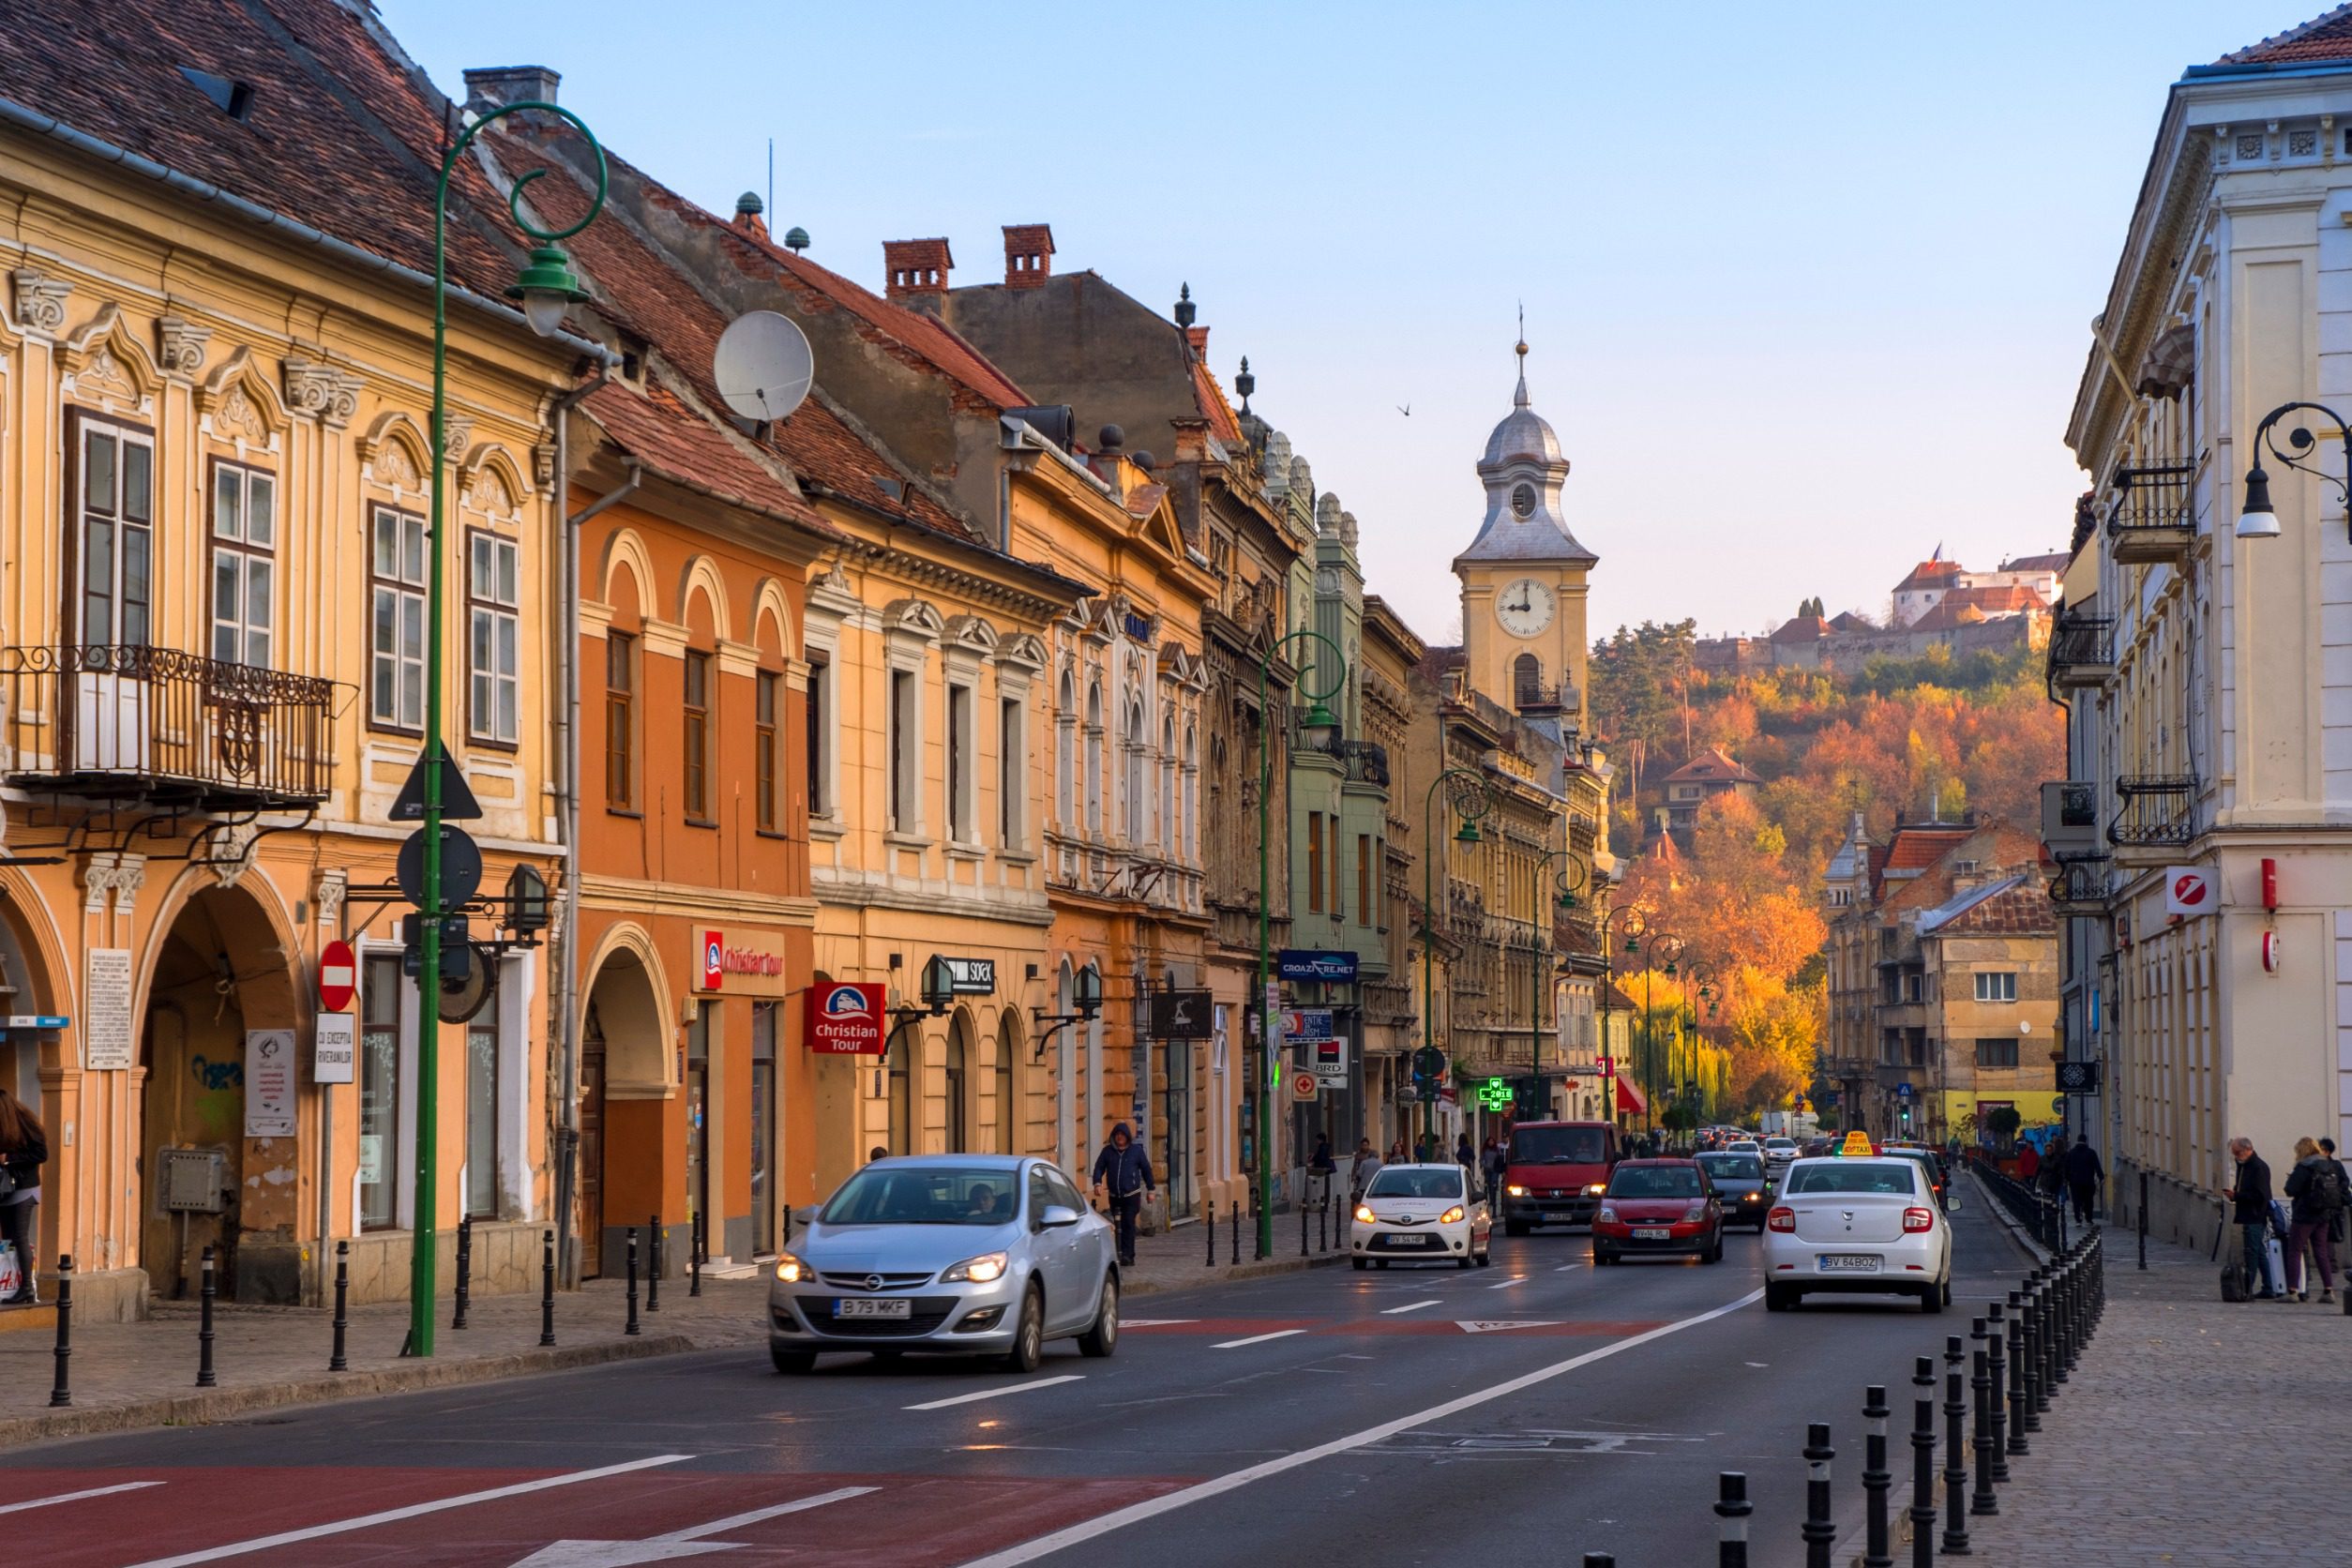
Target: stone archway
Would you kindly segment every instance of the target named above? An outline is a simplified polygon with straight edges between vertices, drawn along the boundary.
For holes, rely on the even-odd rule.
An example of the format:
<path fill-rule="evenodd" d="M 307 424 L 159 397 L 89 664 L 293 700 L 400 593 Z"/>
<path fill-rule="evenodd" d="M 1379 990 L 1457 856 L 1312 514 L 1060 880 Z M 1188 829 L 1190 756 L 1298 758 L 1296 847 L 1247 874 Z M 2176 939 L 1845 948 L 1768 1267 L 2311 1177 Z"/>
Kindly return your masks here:
<path fill-rule="evenodd" d="M 1024 1029 L 1018 1007 L 1006 1007 L 1001 1016 L 992 1048 L 991 1075 L 995 1108 L 993 1124 L 996 1152 L 1008 1154 L 1022 1153 L 1025 1105 L 1020 1084 Z"/>
<path fill-rule="evenodd" d="M 41 905 L 23 898 L 22 873 L 0 869 L 0 1014 L 38 1016 L 68 1013 L 52 980 L 53 932 L 42 919 Z M 54 1110 L 44 1103 L 43 1076 L 60 1070 L 58 1035 L 0 1029 L 0 1089 L 7 1089 L 43 1125 L 55 1158 L 60 1141 Z M 58 1253 L 80 1250 L 63 1238 L 62 1205 L 46 1201 L 31 1211 L 34 1228 L 24 1240 L 30 1256 L 18 1260 L 27 1272 L 53 1269 Z M 101 1268 L 112 1267 L 121 1257 L 119 1243 L 98 1259 L 83 1258 L 84 1268 L 94 1261 Z M 49 1299 L 52 1286 L 41 1285 L 42 1299 Z M 79 1228 L 85 1236 L 90 1230 L 85 1223 Z"/>
<path fill-rule="evenodd" d="M 217 1285 L 223 1297 L 257 1303 L 298 1303 L 304 1298 L 298 1140 L 291 1119 L 267 1136 L 251 1136 L 267 1108 L 251 1102 L 258 1086 L 248 1082 L 249 1062 L 279 1050 L 293 1057 L 301 1013 L 291 938 L 254 892 L 240 886 L 197 886 L 161 920 L 165 937 L 154 946 L 141 1015 L 141 1050 L 146 1076 L 142 1094 L 141 1137 L 143 1184 L 141 1258 L 154 1290 L 175 1298 L 194 1293 L 204 1246 L 217 1248 Z M 213 1211 L 167 1209 L 164 1196 L 172 1167 L 210 1156 L 219 1163 L 219 1205 Z M 283 1039 L 254 1040 L 260 1032 L 284 1032 Z M 282 1104 L 290 1119 L 296 1102 L 291 1089 Z"/>
<path fill-rule="evenodd" d="M 641 1216 L 663 1211 L 670 1125 L 666 1104 L 675 1090 L 667 985 L 649 938 L 631 926 L 610 933 L 593 967 L 580 1038 L 579 1176 L 582 1276 L 598 1276 L 608 1256 L 618 1259 L 623 1232 Z"/>

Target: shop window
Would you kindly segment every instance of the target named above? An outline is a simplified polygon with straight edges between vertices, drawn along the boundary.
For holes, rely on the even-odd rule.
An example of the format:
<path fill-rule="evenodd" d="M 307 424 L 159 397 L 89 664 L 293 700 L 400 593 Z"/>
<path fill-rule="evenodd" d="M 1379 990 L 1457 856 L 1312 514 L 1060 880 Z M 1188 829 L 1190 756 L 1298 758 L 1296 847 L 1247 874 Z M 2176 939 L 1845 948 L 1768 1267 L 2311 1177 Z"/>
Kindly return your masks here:
<path fill-rule="evenodd" d="M 497 1001 L 467 1025 L 464 1212 L 469 1218 L 490 1219 L 499 1218 L 503 1157 L 501 1122 L 502 1030 Z"/>
<path fill-rule="evenodd" d="M 364 962 L 358 1071 L 359 1108 L 359 1229 L 389 1229 L 399 1228 L 399 1182 L 403 1127 L 401 1110 L 402 999 L 408 988 L 399 954 L 369 955 Z"/>

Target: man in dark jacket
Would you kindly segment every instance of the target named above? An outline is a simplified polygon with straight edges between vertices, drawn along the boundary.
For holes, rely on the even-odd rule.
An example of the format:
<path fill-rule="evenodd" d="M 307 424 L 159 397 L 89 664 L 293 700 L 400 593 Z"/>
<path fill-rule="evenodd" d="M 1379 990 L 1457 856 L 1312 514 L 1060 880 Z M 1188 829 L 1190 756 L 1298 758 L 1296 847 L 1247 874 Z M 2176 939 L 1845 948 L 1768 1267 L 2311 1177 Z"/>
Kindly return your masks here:
<path fill-rule="evenodd" d="M 1114 1126 L 1092 1170 L 1093 1186 L 1105 1193 L 1116 1221 L 1119 1255 L 1123 1266 L 1133 1267 L 1136 1261 L 1136 1223 L 1145 1194 L 1156 1190 L 1154 1175 L 1147 1153 L 1132 1138 L 1128 1124 L 1122 1121 Z"/>
<path fill-rule="evenodd" d="M 2267 1261 L 2267 1243 L 2273 1195 L 2269 1168 L 2257 1154 L 2250 1138 L 2239 1138 L 2230 1140 L 2229 1148 L 2237 1168 L 2233 1184 L 2225 1194 L 2233 1205 L 2233 1219 L 2241 1229 L 2246 1280 L 2250 1291 L 2261 1285 L 2254 1299 L 2284 1300 L 2284 1282 L 2270 1278 Z"/>
<path fill-rule="evenodd" d="M 2090 1224 L 2097 1187 L 2103 1179 L 2103 1165 L 2086 1135 L 2067 1152 L 2064 1161 L 2064 1177 L 2073 1200 L 2074 1215 L 2079 1223 Z"/>

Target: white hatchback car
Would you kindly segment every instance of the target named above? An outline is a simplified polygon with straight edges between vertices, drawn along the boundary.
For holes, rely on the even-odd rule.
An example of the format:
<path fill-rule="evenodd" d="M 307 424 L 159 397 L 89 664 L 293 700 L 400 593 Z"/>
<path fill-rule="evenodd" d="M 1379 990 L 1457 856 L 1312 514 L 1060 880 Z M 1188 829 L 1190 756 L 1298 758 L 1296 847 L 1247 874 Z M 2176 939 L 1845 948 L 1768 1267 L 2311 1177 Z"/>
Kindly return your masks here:
<path fill-rule="evenodd" d="M 1905 1158 L 1831 1156 L 1797 1159 L 1788 1167 L 1768 1215 L 1763 1243 L 1766 1304 L 1772 1311 L 1788 1310 L 1807 1292 L 1888 1293 L 1916 1296 L 1925 1313 L 1940 1312 L 1952 1300 L 1952 1242 L 1949 1219 L 1937 1202 L 1921 1162 Z"/>
<path fill-rule="evenodd" d="M 1454 1261 L 1460 1269 L 1490 1263 L 1491 1217 L 1486 1204 L 1466 1190 L 1465 1171 L 1458 1163 L 1387 1165 L 1376 1173 L 1354 1212 L 1351 1237 L 1351 1266 L 1360 1271 L 1377 1261 L 1383 1270 L 1393 1261 Z"/>

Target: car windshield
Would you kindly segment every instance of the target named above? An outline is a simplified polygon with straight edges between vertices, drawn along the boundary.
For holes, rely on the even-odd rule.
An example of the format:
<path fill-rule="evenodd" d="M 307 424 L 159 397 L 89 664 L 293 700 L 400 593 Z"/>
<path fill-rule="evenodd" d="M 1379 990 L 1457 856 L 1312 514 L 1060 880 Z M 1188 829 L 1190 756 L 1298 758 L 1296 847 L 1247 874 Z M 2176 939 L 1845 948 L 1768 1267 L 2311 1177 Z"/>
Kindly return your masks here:
<path fill-rule="evenodd" d="M 1698 1155 L 1698 1163 L 1713 1180 L 1761 1180 L 1763 1175 L 1762 1162 L 1753 1154 L 1722 1153 Z"/>
<path fill-rule="evenodd" d="M 887 1224 L 993 1226 L 1010 1223 L 1018 1215 L 1017 1171 L 1009 1168 L 960 1168 L 880 1165 L 867 1167 L 851 1178 L 829 1200 L 818 1218 L 829 1225 Z"/>
<path fill-rule="evenodd" d="M 1702 1192 L 1699 1171 L 1695 1167 L 1621 1167 L 1614 1175 L 1608 1188 L 1609 1197 L 1645 1199 L 1697 1198 Z"/>
<path fill-rule="evenodd" d="M 1382 1169 L 1375 1177 L 1366 1191 L 1366 1198 L 1457 1199 L 1462 1195 L 1463 1174 L 1459 1167 L 1390 1167 Z"/>
<path fill-rule="evenodd" d="M 1908 1196 L 1916 1192 L 1910 1166 L 1899 1163 L 1835 1160 L 1799 1168 L 1793 1174 L 1787 1190 L 1790 1195 L 1872 1194 Z"/>
<path fill-rule="evenodd" d="M 1508 1157 L 1511 1164 L 1601 1164 L 1607 1158 L 1603 1129 L 1590 1126 L 1549 1126 L 1519 1128 L 1513 1135 Z"/>
<path fill-rule="evenodd" d="M 1793 1139 L 1783 1138 L 1774 1138 L 1766 1140 L 1765 1147 L 1768 1151 L 1776 1152 L 1793 1150 L 1796 1146 Z"/>
<path fill-rule="evenodd" d="M 1731 1150 L 1739 1152 L 1756 1153 L 1759 1152 L 1759 1146 L 1752 1139 L 1735 1140 L 1730 1146 Z"/>

